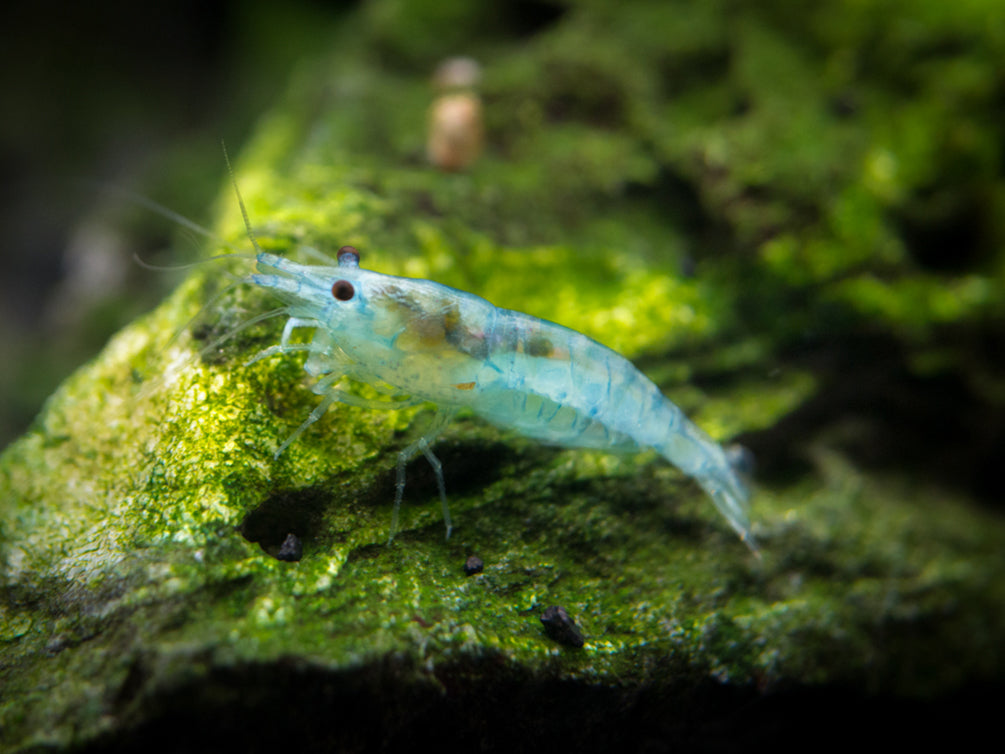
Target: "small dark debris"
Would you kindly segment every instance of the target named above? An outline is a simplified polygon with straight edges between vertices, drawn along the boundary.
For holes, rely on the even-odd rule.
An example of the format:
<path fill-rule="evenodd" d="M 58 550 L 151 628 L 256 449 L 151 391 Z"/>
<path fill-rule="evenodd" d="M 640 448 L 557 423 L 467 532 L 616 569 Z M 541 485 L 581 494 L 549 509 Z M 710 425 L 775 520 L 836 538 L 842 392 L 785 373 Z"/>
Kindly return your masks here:
<path fill-rule="evenodd" d="M 191 334 L 193 338 L 198 341 L 208 340 L 213 333 L 214 327 L 208 323 L 201 323 L 191 327 Z"/>
<path fill-rule="evenodd" d="M 482 559 L 475 555 L 468 557 L 464 565 L 464 571 L 467 576 L 470 576 L 482 572 L 484 568 L 484 563 Z"/>
<path fill-rule="evenodd" d="M 238 532 L 248 541 L 258 544 L 268 556 L 287 561 L 299 560 L 302 556 L 302 544 L 316 538 L 321 530 L 325 511 L 332 505 L 333 500 L 331 492 L 319 487 L 309 487 L 293 490 L 278 490 L 262 501 L 245 516 L 238 527 Z M 235 486 L 243 483 L 239 478 L 230 482 Z M 294 533 L 293 539 L 289 539 L 288 533 Z M 295 545 L 295 552 L 288 552 Z"/>
<path fill-rule="evenodd" d="M 555 641 L 578 649 L 584 646 L 585 640 L 579 628 L 571 618 L 563 607 L 557 606 L 551 606 L 545 609 L 540 619 L 548 636 Z"/>
<path fill-rule="evenodd" d="M 299 561 L 302 557 L 303 551 L 303 547 L 301 539 L 291 532 L 286 537 L 279 549 L 276 555 L 277 559 L 290 562 Z"/>
<path fill-rule="evenodd" d="M 859 99 L 853 92 L 844 92 L 831 98 L 829 104 L 829 108 L 832 114 L 839 118 L 848 118 L 857 114 L 861 106 Z"/>

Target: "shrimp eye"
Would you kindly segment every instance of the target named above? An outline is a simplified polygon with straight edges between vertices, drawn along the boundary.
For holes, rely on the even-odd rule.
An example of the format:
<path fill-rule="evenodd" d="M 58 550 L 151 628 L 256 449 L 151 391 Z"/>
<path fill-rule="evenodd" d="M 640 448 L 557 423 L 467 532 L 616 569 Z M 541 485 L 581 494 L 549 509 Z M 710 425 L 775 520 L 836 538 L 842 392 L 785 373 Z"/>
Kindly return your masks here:
<path fill-rule="evenodd" d="M 354 287 L 351 282 L 343 279 L 335 281 L 332 287 L 332 293 L 335 299 L 342 301 L 348 301 L 353 297 L 355 292 Z"/>
<path fill-rule="evenodd" d="M 344 246 L 339 249 L 337 256 L 337 259 L 339 266 L 350 267 L 358 267 L 360 259 L 359 253 L 355 247 L 351 246 Z"/>

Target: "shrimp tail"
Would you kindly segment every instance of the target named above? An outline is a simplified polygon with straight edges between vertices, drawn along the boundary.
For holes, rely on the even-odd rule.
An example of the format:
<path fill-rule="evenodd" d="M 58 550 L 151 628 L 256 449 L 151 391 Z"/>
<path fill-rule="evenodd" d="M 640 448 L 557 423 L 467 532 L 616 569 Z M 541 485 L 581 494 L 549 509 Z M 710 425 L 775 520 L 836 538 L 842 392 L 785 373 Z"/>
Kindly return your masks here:
<path fill-rule="evenodd" d="M 750 523 L 748 515 L 750 494 L 744 480 L 752 466 L 752 456 L 748 450 L 738 445 L 725 450 L 682 414 L 677 415 L 667 440 L 656 448 L 668 460 L 697 481 L 742 540 L 757 555 L 758 546 L 750 530 Z"/>
<path fill-rule="evenodd" d="M 751 532 L 748 514 L 749 506 L 749 492 L 743 481 L 733 468 L 728 463 L 724 466 L 718 466 L 708 470 L 703 475 L 694 477 L 704 491 L 708 494 L 717 508 L 725 517 L 744 543 L 756 554 L 760 550 Z"/>

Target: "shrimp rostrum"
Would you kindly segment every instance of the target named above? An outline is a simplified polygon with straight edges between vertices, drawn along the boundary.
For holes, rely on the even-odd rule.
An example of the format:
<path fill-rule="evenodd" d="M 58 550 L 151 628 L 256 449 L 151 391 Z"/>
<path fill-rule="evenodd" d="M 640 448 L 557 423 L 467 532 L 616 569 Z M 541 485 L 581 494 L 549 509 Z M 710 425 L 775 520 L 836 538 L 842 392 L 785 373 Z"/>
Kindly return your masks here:
<path fill-rule="evenodd" d="M 551 445 L 627 452 L 652 448 L 698 482 L 743 541 L 755 550 L 747 514 L 747 490 L 726 452 L 693 423 L 624 357 L 579 332 L 523 313 L 499 308 L 482 298 L 431 281 L 392 276 L 360 268 L 358 251 L 349 245 L 339 250 L 337 265 L 303 265 L 263 251 L 256 244 L 257 273 L 247 278 L 256 285 L 269 290 L 285 302 L 284 312 L 288 318 L 280 343 L 259 353 L 254 359 L 296 351 L 309 351 L 304 369 L 318 380 L 313 389 L 323 399 L 301 427 L 278 449 L 277 455 L 336 401 L 364 408 L 395 408 L 429 402 L 437 406 L 437 415 L 425 435 L 399 453 L 391 534 L 393 538 L 405 485 L 405 465 L 421 451 L 433 467 L 439 487 L 448 538 L 451 528 L 441 466 L 429 446 L 457 412 L 464 408 L 495 425 Z M 345 377 L 385 388 L 388 400 L 363 398 L 345 390 L 338 383 Z M 314 328 L 310 344 L 290 342 L 296 328 Z"/>

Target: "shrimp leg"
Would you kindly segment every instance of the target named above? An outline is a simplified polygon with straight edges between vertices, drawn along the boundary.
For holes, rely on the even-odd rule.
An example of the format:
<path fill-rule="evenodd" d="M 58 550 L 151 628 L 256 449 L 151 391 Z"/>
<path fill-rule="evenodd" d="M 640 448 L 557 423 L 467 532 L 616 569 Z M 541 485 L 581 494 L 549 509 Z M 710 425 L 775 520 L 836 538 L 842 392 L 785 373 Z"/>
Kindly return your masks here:
<path fill-rule="evenodd" d="M 455 415 L 455 411 L 441 409 L 436 414 L 431 425 L 424 435 L 401 451 L 398 456 L 397 467 L 396 489 L 390 533 L 388 543 L 392 542 L 397 529 L 400 506 L 405 488 L 405 466 L 417 453 L 422 452 L 433 469 L 437 481 L 446 529 L 446 538 L 449 539 L 452 529 L 452 525 L 446 495 L 441 463 L 431 450 L 430 445 L 442 432 Z"/>
<path fill-rule="evenodd" d="M 313 344 L 291 344 L 289 341 L 294 329 L 308 327 L 320 328 L 321 324 L 316 320 L 291 317 L 286 322 L 279 344 L 264 349 L 260 351 L 244 364 L 246 367 L 266 358 L 279 354 L 283 354 L 300 351 L 317 351 L 318 347 Z"/>
<path fill-rule="evenodd" d="M 423 399 L 414 397 L 399 401 L 394 401 L 370 399 L 355 395 L 341 388 L 331 387 L 344 376 L 340 374 L 331 374 L 320 381 L 312 388 L 314 392 L 323 395 L 322 399 L 307 418 L 282 444 L 275 453 L 273 457 L 278 458 L 287 447 L 291 444 L 311 425 L 320 419 L 335 402 L 362 408 L 384 410 L 406 408 L 425 402 Z"/>
<path fill-rule="evenodd" d="M 261 322 L 274 317 L 280 316 L 286 313 L 286 308 L 282 307 L 257 315 L 246 320 L 214 340 L 199 350 L 199 356 L 204 357 L 222 344 L 230 340 L 243 331 Z"/>

